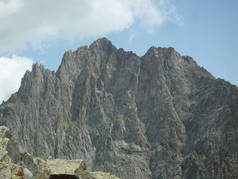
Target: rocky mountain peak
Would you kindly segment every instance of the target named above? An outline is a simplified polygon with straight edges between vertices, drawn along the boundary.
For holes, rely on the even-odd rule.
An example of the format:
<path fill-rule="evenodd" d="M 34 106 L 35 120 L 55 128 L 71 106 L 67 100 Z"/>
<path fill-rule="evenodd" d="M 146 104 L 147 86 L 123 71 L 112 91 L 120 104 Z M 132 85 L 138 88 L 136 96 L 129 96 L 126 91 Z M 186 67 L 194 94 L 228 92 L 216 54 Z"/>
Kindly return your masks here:
<path fill-rule="evenodd" d="M 44 71 L 45 70 L 43 65 L 35 63 L 35 64 L 32 65 L 32 71 L 33 73 L 37 73 L 41 71 Z"/>
<path fill-rule="evenodd" d="M 101 38 L 95 41 L 91 44 L 89 48 L 91 49 L 95 49 L 106 50 L 106 51 L 111 49 L 115 49 L 117 48 L 113 45 L 112 45 L 111 41 L 104 37 L 105 38 Z"/>
<path fill-rule="evenodd" d="M 140 57 L 132 52 L 127 52 L 122 49 L 116 49 L 109 40 L 103 38 L 95 41 L 92 45 L 82 47 L 74 51 L 67 51 L 64 55 L 62 62 L 56 73 L 46 70 L 40 65 L 34 65 L 32 71 L 26 73 L 19 90 L 10 100 L 0 106 L 0 125 L 5 125 L 9 127 L 19 142 L 22 150 L 27 151 L 35 156 L 74 159 L 83 159 L 90 169 L 110 172 L 122 178 L 164 179 L 217 178 L 237 178 L 237 172 L 237 129 L 237 107 L 238 91 L 236 87 L 222 80 L 216 79 L 203 68 L 199 67 L 191 57 L 182 56 L 172 48 L 163 48 L 151 47 L 144 56 Z"/>

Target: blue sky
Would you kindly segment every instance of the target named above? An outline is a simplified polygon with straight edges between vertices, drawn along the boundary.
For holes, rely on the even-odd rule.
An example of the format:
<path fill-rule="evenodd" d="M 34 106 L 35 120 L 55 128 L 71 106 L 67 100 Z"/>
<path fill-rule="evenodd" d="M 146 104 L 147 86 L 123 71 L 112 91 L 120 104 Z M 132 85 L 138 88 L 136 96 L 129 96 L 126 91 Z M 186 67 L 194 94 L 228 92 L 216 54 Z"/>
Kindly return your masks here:
<path fill-rule="evenodd" d="M 88 45 L 98 38 L 107 37 L 115 46 L 129 51 L 133 51 L 141 56 L 152 46 L 161 47 L 173 47 L 182 55 L 191 56 L 199 65 L 204 67 L 216 77 L 222 78 L 238 86 L 238 19 L 238 0 L 162 0 L 129 0 L 69 0 L 65 3 L 58 3 L 61 1 L 53 0 L 49 1 L 45 0 L 38 1 L 22 0 L 0 0 L 0 22 L 4 25 L 0 25 L 0 73 L 5 70 L 5 74 L 0 74 L 0 95 L 0 99 L 7 99 L 11 93 L 15 91 L 19 88 L 20 80 L 25 70 L 30 68 L 32 62 L 37 62 L 52 70 L 56 70 L 60 63 L 64 52 L 70 49 L 74 50 L 83 45 Z M 14 85 L 2 87 L 7 82 L 11 81 Z M 12 77 L 12 71 L 19 71 L 15 77 Z"/>

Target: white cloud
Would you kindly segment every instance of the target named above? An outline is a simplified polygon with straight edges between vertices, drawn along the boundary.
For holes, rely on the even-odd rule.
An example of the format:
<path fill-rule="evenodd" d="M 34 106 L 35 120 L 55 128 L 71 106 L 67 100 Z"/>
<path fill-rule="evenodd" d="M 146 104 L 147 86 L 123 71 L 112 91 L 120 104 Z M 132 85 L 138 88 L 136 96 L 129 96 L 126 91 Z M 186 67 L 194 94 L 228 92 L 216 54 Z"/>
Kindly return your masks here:
<path fill-rule="evenodd" d="M 33 63 L 34 62 L 30 59 L 25 57 L 13 56 L 11 58 L 5 57 L 0 57 L 0 102 L 1 104 L 2 100 L 7 100 L 10 96 L 10 95 L 18 90 L 20 86 L 21 80 L 21 79 L 26 71 L 26 70 L 30 70 Z"/>
<path fill-rule="evenodd" d="M 176 7 L 167 0 L 160 0 L 158 4 L 158 5 L 160 8 L 161 12 L 163 15 L 164 19 L 165 19 L 172 22 L 177 24 L 178 25 L 183 25 L 183 17 L 178 14 L 177 15 L 177 11 Z"/>
<path fill-rule="evenodd" d="M 179 16 L 176 13 L 176 8 L 167 2 L 170 0 L 69 0 L 65 1 L 61 0 L 41 0 L 37 1 L 27 0 L 0 0 L 0 19 L 1 23 L 0 28 L 0 52 L 14 52 L 17 50 L 22 50 L 29 46 L 32 47 L 41 49 L 41 45 L 50 41 L 58 39 L 71 41 L 77 37 L 82 38 L 108 34 L 108 33 L 120 31 L 131 26 L 135 23 L 139 23 L 146 27 L 148 30 L 152 29 L 156 26 L 161 24 L 165 21 L 173 19 L 173 20 L 177 21 Z"/>
<path fill-rule="evenodd" d="M 133 41 L 136 35 L 136 32 L 133 30 L 132 29 L 129 33 L 129 40 L 130 42 Z"/>
<path fill-rule="evenodd" d="M 5 1 L 4 0 L 0 1 L 0 19 L 8 16 L 15 13 L 23 6 L 23 2 L 20 0 L 9 0 Z"/>

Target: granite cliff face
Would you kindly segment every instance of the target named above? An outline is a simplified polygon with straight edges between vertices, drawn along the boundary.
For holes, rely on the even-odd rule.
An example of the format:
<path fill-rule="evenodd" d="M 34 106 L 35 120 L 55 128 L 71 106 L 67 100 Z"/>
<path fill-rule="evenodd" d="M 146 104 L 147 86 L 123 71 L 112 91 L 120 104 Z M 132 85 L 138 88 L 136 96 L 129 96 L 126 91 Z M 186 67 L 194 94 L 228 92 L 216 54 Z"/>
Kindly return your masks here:
<path fill-rule="evenodd" d="M 32 72 L 26 72 L 18 92 L 12 95 L 10 99 L 0 106 L 0 125 L 4 125 L 10 128 L 19 142 L 21 150 L 29 152 L 35 156 L 72 159 L 82 159 L 86 162 L 89 169 L 110 172 L 124 179 L 179 179 L 238 178 L 238 88 L 220 79 L 216 79 L 204 69 L 198 66 L 192 58 L 182 56 L 172 48 L 159 48 L 151 47 L 145 55 L 140 57 L 131 52 L 126 52 L 122 49 L 116 49 L 109 40 L 104 38 L 96 41 L 89 46 L 82 47 L 73 52 L 67 51 L 57 72 L 52 72 L 37 64 L 33 65 Z"/>
<path fill-rule="evenodd" d="M 91 172 L 87 171 L 87 167 L 83 160 L 70 160 L 56 159 L 44 160 L 40 158 L 34 158 L 28 153 L 23 153 L 19 150 L 19 146 L 16 140 L 7 127 L 3 126 L 0 126 L 0 178 L 3 179 L 119 179 L 119 178 L 109 173 L 99 172 Z"/>

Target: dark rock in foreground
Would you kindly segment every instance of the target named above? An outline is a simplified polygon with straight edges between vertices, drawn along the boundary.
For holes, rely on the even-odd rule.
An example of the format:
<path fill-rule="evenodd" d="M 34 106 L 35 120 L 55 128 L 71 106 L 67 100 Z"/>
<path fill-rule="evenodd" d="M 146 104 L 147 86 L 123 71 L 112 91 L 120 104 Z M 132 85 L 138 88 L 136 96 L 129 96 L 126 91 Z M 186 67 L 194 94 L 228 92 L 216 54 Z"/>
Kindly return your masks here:
<path fill-rule="evenodd" d="M 122 178 L 129 179 L 192 179 L 229 178 L 233 179 L 238 177 L 238 88 L 220 79 L 216 79 L 204 69 L 198 66 L 192 58 L 181 56 L 172 48 L 150 48 L 142 58 L 131 52 L 126 52 L 122 49 L 117 49 L 106 39 L 99 39 L 89 46 L 82 47 L 73 52 L 69 51 L 65 53 L 61 64 L 57 72 L 46 70 L 42 65 L 33 65 L 32 72 L 26 72 L 18 92 L 12 95 L 8 101 L 0 106 L 0 124 L 8 126 L 13 132 L 20 144 L 20 150 L 29 152 L 35 156 L 71 159 L 79 158 L 84 160 L 90 169 L 110 172 Z"/>

